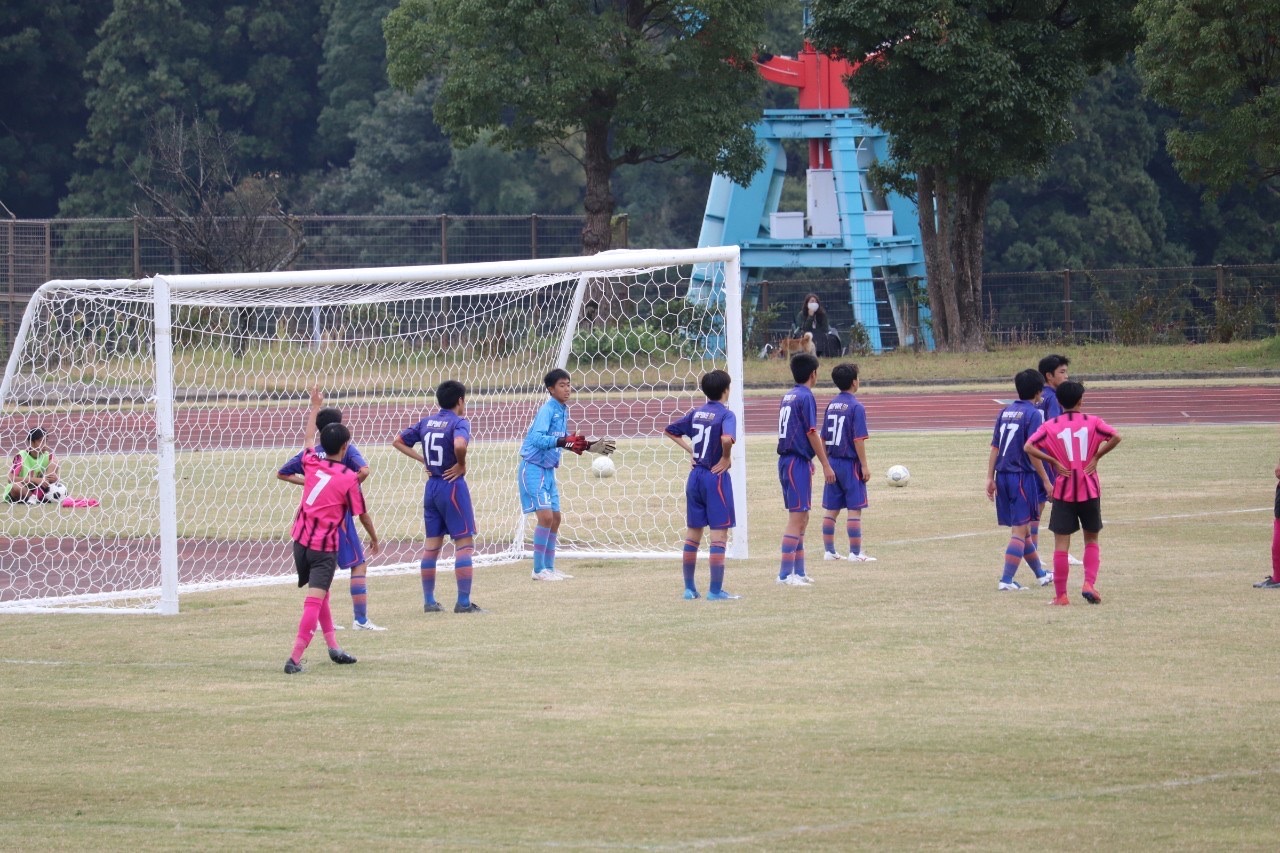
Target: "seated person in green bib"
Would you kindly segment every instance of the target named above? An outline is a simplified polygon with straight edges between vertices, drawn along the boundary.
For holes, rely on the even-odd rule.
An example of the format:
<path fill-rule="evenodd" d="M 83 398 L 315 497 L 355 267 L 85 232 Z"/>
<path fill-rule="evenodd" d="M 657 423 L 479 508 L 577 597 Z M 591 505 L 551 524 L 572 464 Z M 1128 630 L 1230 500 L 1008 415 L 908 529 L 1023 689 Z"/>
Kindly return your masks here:
<path fill-rule="evenodd" d="M 9 474 L 9 486 L 4 498 L 11 503 L 24 502 L 34 504 L 49 499 L 49 487 L 58 482 L 58 462 L 52 451 L 46 444 L 46 431 L 38 427 L 31 430 L 28 437 L 28 446 L 14 454 Z"/>

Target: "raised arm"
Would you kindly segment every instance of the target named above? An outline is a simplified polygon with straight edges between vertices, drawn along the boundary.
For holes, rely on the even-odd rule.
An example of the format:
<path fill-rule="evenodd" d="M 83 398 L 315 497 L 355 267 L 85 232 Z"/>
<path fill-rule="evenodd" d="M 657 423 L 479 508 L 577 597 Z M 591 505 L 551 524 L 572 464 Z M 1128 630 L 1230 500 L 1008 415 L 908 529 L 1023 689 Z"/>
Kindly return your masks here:
<path fill-rule="evenodd" d="M 324 396 L 318 384 L 313 384 L 310 389 L 310 407 L 304 424 L 301 445 L 305 450 L 314 446 L 316 416 L 324 404 Z"/>

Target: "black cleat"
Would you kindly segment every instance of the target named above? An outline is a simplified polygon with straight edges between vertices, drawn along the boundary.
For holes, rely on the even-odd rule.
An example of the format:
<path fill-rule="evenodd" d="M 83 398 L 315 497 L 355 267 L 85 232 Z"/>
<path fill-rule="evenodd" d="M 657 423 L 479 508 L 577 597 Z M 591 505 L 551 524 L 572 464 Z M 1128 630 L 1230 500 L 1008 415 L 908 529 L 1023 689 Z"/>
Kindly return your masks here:
<path fill-rule="evenodd" d="M 473 602 L 466 605 L 456 604 L 454 610 L 455 613 L 484 613 L 485 611 Z"/>
<path fill-rule="evenodd" d="M 302 666 L 291 658 L 289 658 L 284 666 L 284 672 L 291 675 L 299 673 L 303 671 Z"/>
<path fill-rule="evenodd" d="M 442 612 L 443 608 L 438 602 L 432 602 L 430 603 L 424 603 L 424 613 Z"/>
<path fill-rule="evenodd" d="M 332 661 L 337 664 L 355 664 L 357 659 L 344 651 L 340 649 L 329 649 L 329 656 Z"/>
<path fill-rule="evenodd" d="M 1277 582 L 1269 575 L 1253 585 L 1255 588 L 1270 589 L 1280 589 L 1280 582 Z"/>

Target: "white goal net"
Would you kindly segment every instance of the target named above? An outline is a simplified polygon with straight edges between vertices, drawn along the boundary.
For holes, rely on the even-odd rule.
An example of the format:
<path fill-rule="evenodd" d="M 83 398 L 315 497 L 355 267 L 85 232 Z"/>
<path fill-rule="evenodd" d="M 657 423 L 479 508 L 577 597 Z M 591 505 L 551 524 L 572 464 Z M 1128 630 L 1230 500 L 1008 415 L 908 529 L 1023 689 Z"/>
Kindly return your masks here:
<path fill-rule="evenodd" d="M 391 449 L 393 436 L 436 408 L 434 390 L 446 378 L 464 382 L 473 434 L 467 473 L 477 517 L 476 564 L 512 562 L 530 555 L 533 525 L 521 513 L 515 479 L 520 441 L 547 394 L 541 379 L 557 365 L 571 372 L 570 430 L 617 440 L 614 477 L 595 476 L 589 455 L 564 454 L 559 476 L 564 514 L 557 551 L 564 556 L 666 556 L 678 561 L 685 523 L 683 491 L 689 459 L 661 435 L 663 426 L 703 400 L 697 386 L 704 371 L 725 367 L 734 378 L 730 403 L 744 432 L 740 279 L 737 248 L 608 252 L 597 256 L 480 264 L 226 275 L 181 275 L 137 280 L 48 282 L 29 301 L 0 386 L 0 437 L 13 459 L 35 427 L 44 430 L 68 493 L 64 500 L 30 503 L 5 498 L 0 515 L 0 611 L 47 609 L 177 612 L 179 591 L 281 581 L 293 571 L 287 541 L 300 490 L 275 478 L 275 471 L 298 451 L 310 384 L 319 383 L 371 465 L 364 491 L 385 549 L 370 561 L 370 572 L 416 571 L 422 544 L 423 468 Z M 734 450 L 738 527 L 730 541 L 729 557 L 746 557 L 745 446 Z"/>

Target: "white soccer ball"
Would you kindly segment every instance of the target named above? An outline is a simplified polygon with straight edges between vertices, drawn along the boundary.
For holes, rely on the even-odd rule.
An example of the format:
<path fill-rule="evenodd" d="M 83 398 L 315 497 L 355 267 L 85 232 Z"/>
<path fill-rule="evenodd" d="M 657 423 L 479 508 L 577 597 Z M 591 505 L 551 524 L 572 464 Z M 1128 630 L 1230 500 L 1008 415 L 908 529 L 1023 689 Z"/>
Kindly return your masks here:
<path fill-rule="evenodd" d="M 900 465 L 893 465 L 888 470 L 886 475 L 889 483 L 894 486 L 901 487 L 907 485 L 910 479 L 910 473 L 906 466 Z"/>
<path fill-rule="evenodd" d="M 610 478 L 614 476 L 616 472 L 616 468 L 614 463 L 608 456 L 598 456 L 592 463 L 591 468 L 592 474 L 598 478 Z"/>
<path fill-rule="evenodd" d="M 45 491 L 46 501 L 56 501 L 60 502 L 63 498 L 67 496 L 68 492 L 66 485 L 61 482 L 55 482 L 46 487 Z"/>

